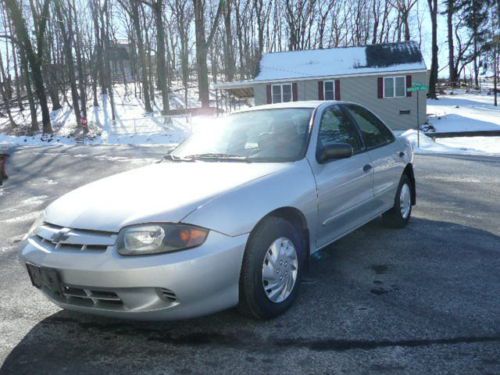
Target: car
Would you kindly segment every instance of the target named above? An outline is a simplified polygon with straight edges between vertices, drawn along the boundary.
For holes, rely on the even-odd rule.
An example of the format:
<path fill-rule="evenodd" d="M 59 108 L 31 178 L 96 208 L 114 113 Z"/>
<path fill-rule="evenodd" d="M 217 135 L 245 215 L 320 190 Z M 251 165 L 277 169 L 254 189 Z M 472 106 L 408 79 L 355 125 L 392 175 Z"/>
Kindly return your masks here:
<path fill-rule="evenodd" d="M 416 197 L 412 147 L 405 138 L 396 136 L 377 116 L 361 105 L 337 101 L 297 101 L 256 107 L 199 124 L 191 136 L 157 163 L 99 180 L 72 191 L 50 204 L 31 229 L 21 255 L 33 284 L 55 303 L 65 309 L 120 318 L 144 320 L 166 320 L 196 317 L 236 306 L 246 315 L 261 319 L 273 318 L 285 312 L 295 300 L 310 255 L 378 217 L 391 227 L 402 228 L 408 223 Z"/>

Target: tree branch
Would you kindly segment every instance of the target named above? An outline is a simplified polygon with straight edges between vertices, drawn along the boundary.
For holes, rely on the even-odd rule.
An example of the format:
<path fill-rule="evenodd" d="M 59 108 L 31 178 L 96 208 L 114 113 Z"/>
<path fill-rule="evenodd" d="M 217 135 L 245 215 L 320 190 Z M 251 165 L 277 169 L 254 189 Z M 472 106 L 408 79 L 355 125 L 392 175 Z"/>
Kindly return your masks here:
<path fill-rule="evenodd" d="M 220 0 L 214 21 L 212 25 L 212 28 L 205 44 L 206 44 L 206 48 L 207 48 L 211 45 L 217 29 L 219 20 L 222 13 L 222 9 L 225 2 L 226 1 L 231 1 L 229 0 Z"/>

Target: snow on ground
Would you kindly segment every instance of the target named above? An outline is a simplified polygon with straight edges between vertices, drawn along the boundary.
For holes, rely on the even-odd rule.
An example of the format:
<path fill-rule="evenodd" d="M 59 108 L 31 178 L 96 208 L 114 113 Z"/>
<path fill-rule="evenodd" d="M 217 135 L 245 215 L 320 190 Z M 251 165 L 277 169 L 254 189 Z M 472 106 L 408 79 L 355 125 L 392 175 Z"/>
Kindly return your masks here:
<path fill-rule="evenodd" d="M 155 104 L 153 114 L 145 114 L 142 101 L 134 96 L 132 84 L 126 89 L 124 85 L 117 85 L 114 92 L 117 121 L 111 121 L 111 110 L 109 99 L 105 96 L 101 98 L 99 107 L 91 107 L 88 111 L 89 135 L 83 138 L 76 128 L 74 113 L 68 105 L 57 111 L 51 113 L 54 135 L 45 137 L 40 134 L 33 136 L 18 136 L 5 133 L 5 122 L 0 124 L 0 149 L 16 145 L 38 146 L 43 145 L 72 145 L 82 143 L 91 145 L 100 144 L 109 144 L 150 145 L 159 144 L 173 146 L 179 143 L 188 136 L 193 129 L 200 125 L 206 126 L 212 119 L 203 117 L 164 117 L 160 115 L 160 108 Z M 439 100 L 428 100 L 429 122 L 440 132 L 450 132 L 492 130 L 500 130 L 500 107 L 493 107 L 493 96 L 477 94 L 468 94 L 458 90 L 456 95 L 442 95 Z M 417 147 L 417 134 L 415 130 L 409 130 L 403 134 L 412 142 L 417 153 L 430 153 L 500 155 L 500 137 L 467 137 L 439 138 L 435 141 L 421 132 L 420 147 Z M 184 107 L 184 94 L 180 88 L 171 94 L 171 108 L 180 108 Z M 29 123 L 29 112 L 18 113 L 12 112 L 17 123 Z M 189 106 L 197 106 L 197 99 L 192 89 L 188 97 Z"/>
<path fill-rule="evenodd" d="M 418 146 L 418 136 L 416 130 L 411 129 L 401 134 L 401 136 L 406 137 L 410 142 L 414 150 L 417 154 L 433 154 L 431 153 L 442 154 L 469 155 L 481 155 L 500 156 L 500 137 L 464 137 L 442 138 L 437 138 L 436 141 L 421 132 Z"/>
<path fill-rule="evenodd" d="M 191 132 L 191 120 L 189 116 L 161 116 L 160 109 L 155 103 L 153 107 L 154 112 L 150 114 L 145 114 L 143 102 L 135 97 L 131 86 L 126 89 L 124 85 L 116 85 L 114 93 L 116 120 L 112 122 L 112 112 L 109 97 L 105 95 L 101 96 L 99 106 L 89 108 L 87 113 L 89 132 L 85 138 L 76 127 L 76 120 L 72 108 L 66 104 L 61 109 L 51 112 L 51 121 L 54 133 L 50 135 L 37 134 L 32 136 L 5 134 L 6 124 L 0 124 L 0 145 L 56 145 L 72 145 L 76 143 L 81 143 L 93 145 L 98 144 L 127 144 L 131 145 L 146 144 L 154 144 L 175 145 L 182 141 Z M 14 120 L 18 124 L 25 124 L 30 122 L 28 111 L 23 113 L 13 111 Z M 171 100 L 175 103 L 172 107 L 177 108 L 183 104 L 183 100 L 174 95 Z"/>
<path fill-rule="evenodd" d="M 444 138 L 440 138 L 436 139 L 436 142 L 441 145 L 455 149 L 466 150 L 469 152 L 472 150 L 475 152 L 479 152 L 489 154 L 500 155 L 500 136 L 488 137 L 478 136 L 476 137 L 462 137 Z"/>
<path fill-rule="evenodd" d="M 462 90 L 456 90 L 454 95 L 441 95 L 438 100 L 428 100 L 427 105 L 428 120 L 435 128 L 437 132 L 485 131 L 500 130 L 500 107 L 493 106 L 493 98 L 491 95 L 466 93 Z"/>

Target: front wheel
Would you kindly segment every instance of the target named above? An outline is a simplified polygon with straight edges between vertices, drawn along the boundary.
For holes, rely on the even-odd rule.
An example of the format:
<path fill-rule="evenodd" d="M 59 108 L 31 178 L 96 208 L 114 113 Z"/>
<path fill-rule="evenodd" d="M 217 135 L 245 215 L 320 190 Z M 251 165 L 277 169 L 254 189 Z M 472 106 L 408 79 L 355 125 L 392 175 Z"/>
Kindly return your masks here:
<path fill-rule="evenodd" d="M 239 310 L 245 315 L 261 319 L 267 319 L 275 317 L 283 313 L 291 306 L 297 295 L 304 263 L 304 244 L 298 230 L 289 222 L 280 218 L 271 217 L 262 222 L 252 235 L 245 253 L 240 280 L 240 295 Z"/>
<path fill-rule="evenodd" d="M 396 195 L 394 205 L 390 210 L 386 212 L 382 215 L 383 223 L 390 227 L 397 228 L 401 228 L 405 227 L 410 219 L 411 214 L 412 210 L 412 186 L 410 180 L 405 173 L 401 178 L 399 186 Z"/>

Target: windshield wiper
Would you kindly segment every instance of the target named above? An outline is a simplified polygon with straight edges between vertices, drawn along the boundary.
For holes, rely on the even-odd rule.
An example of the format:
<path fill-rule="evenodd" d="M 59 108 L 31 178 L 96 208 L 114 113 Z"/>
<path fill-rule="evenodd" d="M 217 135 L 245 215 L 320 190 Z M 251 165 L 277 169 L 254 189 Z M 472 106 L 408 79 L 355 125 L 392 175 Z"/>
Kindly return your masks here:
<path fill-rule="evenodd" d="M 214 160 L 235 161 L 247 161 L 250 159 L 249 158 L 245 156 L 235 155 L 223 153 L 200 153 L 202 154 L 198 154 L 188 155 L 181 159 L 184 160 L 184 159 L 191 160 Z"/>
<path fill-rule="evenodd" d="M 164 154 L 163 159 L 173 161 L 177 161 L 181 160 L 180 158 L 175 156 L 170 153 L 165 155 Z"/>

